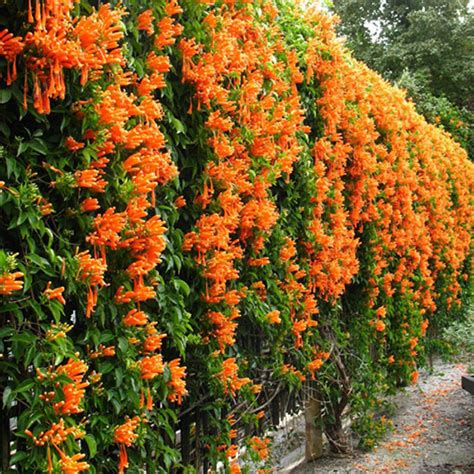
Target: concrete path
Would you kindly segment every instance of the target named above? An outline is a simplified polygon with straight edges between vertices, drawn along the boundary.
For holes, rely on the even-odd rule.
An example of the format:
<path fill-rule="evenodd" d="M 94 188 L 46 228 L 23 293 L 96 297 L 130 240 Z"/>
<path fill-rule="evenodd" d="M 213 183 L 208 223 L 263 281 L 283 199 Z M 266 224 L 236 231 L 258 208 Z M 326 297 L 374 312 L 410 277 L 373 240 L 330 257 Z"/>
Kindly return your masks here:
<path fill-rule="evenodd" d="M 303 452 L 300 445 L 280 460 L 280 466 L 276 472 L 298 474 L 344 474 L 375 473 L 440 474 L 474 474 L 474 397 L 461 388 L 461 375 L 466 373 L 467 366 L 461 362 L 456 364 L 437 364 L 432 374 L 422 373 L 417 386 L 413 386 L 396 396 L 394 400 L 398 408 L 393 419 L 394 429 L 373 451 L 366 453 L 355 451 L 352 456 L 340 458 L 326 457 L 309 464 L 299 464 L 294 462 Z M 301 427 L 295 426 L 295 433 L 301 439 Z"/>

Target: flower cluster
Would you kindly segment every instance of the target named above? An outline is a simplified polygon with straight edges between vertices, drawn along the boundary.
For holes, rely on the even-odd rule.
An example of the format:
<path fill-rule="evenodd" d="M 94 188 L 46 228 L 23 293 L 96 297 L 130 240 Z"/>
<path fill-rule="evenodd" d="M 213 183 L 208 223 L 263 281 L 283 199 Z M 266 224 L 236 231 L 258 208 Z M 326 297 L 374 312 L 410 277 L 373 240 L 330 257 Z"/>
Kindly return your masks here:
<path fill-rule="evenodd" d="M 9 295 L 16 291 L 22 290 L 23 286 L 23 281 L 21 280 L 24 276 L 22 272 L 16 272 L 12 273 L 6 273 L 0 276 L 0 295 Z"/>
<path fill-rule="evenodd" d="M 400 332 L 399 351 L 416 335 L 421 335 L 422 315 L 428 315 L 436 321 L 436 308 L 442 303 L 439 284 L 448 294 L 445 305 L 449 308 L 459 302 L 465 260 L 470 246 L 469 228 L 473 225 L 468 211 L 472 185 L 468 183 L 473 171 L 463 150 L 437 128 L 428 124 L 415 111 L 414 105 L 405 100 L 404 93 L 392 87 L 364 65 L 349 59 L 326 16 L 315 12 L 311 24 L 318 24 L 317 35 L 309 42 L 307 52 L 308 74 L 315 74 L 324 94 L 316 102 L 325 121 L 324 136 L 315 143 L 313 152 L 319 193 L 314 206 L 315 219 L 310 227 L 320 250 L 312 253 L 311 274 L 315 277 L 314 284 L 320 294 L 334 297 L 341 294 L 354 275 L 368 271 L 365 304 L 369 315 L 369 323 L 382 335 L 389 324 L 391 333 Z M 413 316 L 397 314 L 396 301 L 406 301 L 411 308 Z M 415 354 L 408 351 L 400 363 L 414 370 Z M 360 270 L 360 260 L 370 261 L 370 267 Z M 321 54 L 321 41 L 324 45 L 327 54 Z M 361 247 L 360 240 L 367 242 Z"/>
<path fill-rule="evenodd" d="M 141 421 L 140 417 L 136 416 L 133 418 L 128 420 L 121 425 L 115 428 L 114 435 L 114 441 L 120 445 L 120 452 L 119 473 L 123 474 L 128 466 L 128 458 L 126 448 L 132 446 L 133 442 L 138 438 L 138 434 L 134 431 L 139 427 Z"/>
<path fill-rule="evenodd" d="M 38 397 L 52 407 L 60 420 L 52 424 L 49 430 L 41 432 L 36 436 L 29 430 L 24 430 L 37 446 L 47 445 L 48 472 L 53 473 L 53 465 L 51 451 L 51 445 L 59 455 L 62 471 L 75 473 L 89 469 L 89 464 L 82 460 L 86 455 L 79 453 L 70 456 L 59 447 L 71 438 L 75 440 L 82 438 L 86 435 L 83 429 L 75 425 L 67 426 L 70 422 L 70 415 L 78 414 L 83 411 L 82 405 L 85 395 L 85 389 L 89 386 L 89 382 L 84 380 L 85 375 L 88 370 L 88 365 L 81 360 L 69 359 L 66 363 L 57 367 L 49 367 L 45 372 L 38 369 L 37 378 L 41 385 L 46 385 L 53 388 Z M 68 381 L 59 382 L 63 377 Z"/>

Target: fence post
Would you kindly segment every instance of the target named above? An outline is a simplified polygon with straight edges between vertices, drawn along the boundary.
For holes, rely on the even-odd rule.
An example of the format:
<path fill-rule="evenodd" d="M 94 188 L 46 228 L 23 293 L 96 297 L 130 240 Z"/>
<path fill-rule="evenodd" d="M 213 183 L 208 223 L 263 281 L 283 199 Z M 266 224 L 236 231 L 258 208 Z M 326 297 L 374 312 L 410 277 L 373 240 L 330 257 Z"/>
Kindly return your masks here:
<path fill-rule="evenodd" d="M 9 469 L 10 455 L 10 410 L 3 405 L 4 392 L 8 385 L 8 376 L 5 374 L 0 374 L 0 472 L 5 472 Z M 5 326 L 8 322 L 5 315 L 0 315 L 0 328 Z M 4 357 L 8 358 L 9 348 L 5 345 L 3 352 Z"/>
<path fill-rule="evenodd" d="M 9 413 L 7 409 L 0 405 L 0 460 L 1 462 L 0 468 L 0 472 L 5 472 L 9 469 L 10 451 L 10 432 Z M 3 390 L 1 390 L 0 395 L 3 395 Z M 0 399 L 0 404 L 2 405 L 1 397 Z"/>
<path fill-rule="evenodd" d="M 323 456 L 323 435 L 321 423 L 321 401 L 317 398 L 317 394 L 312 393 L 307 401 L 305 411 L 305 430 L 306 436 L 305 455 L 306 461 L 311 461 Z"/>
<path fill-rule="evenodd" d="M 203 436 L 207 436 L 209 433 L 208 412 L 205 412 L 204 414 L 202 426 Z M 209 459 L 208 452 L 207 450 L 203 452 L 203 458 L 202 462 L 203 468 L 203 473 L 206 474 L 209 470 Z"/>
<path fill-rule="evenodd" d="M 182 462 L 184 466 L 188 466 L 190 463 L 190 416 L 188 412 L 181 416 L 180 421 L 180 427 L 181 441 L 180 439 L 181 447 L 181 452 Z"/>
<path fill-rule="evenodd" d="M 202 445 L 201 440 L 201 433 L 202 413 L 198 408 L 196 412 L 195 433 L 195 437 L 194 441 L 195 447 L 195 460 L 194 458 L 195 465 L 195 469 L 197 473 L 202 473 L 202 466 L 201 449 Z"/>
<path fill-rule="evenodd" d="M 271 414 L 272 424 L 275 429 L 279 424 L 281 414 L 280 411 L 280 394 L 278 393 L 274 398 L 271 403 Z"/>

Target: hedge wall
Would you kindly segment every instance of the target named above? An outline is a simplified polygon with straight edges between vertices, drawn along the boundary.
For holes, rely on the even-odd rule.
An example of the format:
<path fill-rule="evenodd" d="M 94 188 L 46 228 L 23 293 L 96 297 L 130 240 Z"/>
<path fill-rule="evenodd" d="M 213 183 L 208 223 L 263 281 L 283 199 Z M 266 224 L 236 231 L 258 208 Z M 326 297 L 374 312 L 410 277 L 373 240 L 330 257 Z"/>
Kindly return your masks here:
<path fill-rule="evenodd" d="M 333 31 L 333 20 L 320 11 L 301 10 L 289 1 L 207 0 L 94 2 L 90 0 L 17 0 L 0 5 L 1 32 L 0 149 L 0 378 L 4 416 L 17 416 L 11 446 L 3 446 L 2 467 L 22 472 L 168 472 L 181 467 L 187 472 L 175 440 L 178 415 L 191 409 L 207 413 L 208 427 L 200 442 L 214 472 L 219 462 L 227 472 L 245 471 L 246 459 L 266 470 L 270 466 L 262 400 L 282 385 L 296 391 L 304 380 L 313 380 L 324 404 L 323 426 L 334 450 L 345 448 L 340 416 L 348 409 L 365 446 L 370 446 L 388 424 L 378 414 L 383 394 L 417 379 L 417 366 L 438 343 L 437 332 L 461 313 L 468 285 L 474 168 L 463 149 L 444 131 L 426 123 L 403 94 L 351 57 Z"/>

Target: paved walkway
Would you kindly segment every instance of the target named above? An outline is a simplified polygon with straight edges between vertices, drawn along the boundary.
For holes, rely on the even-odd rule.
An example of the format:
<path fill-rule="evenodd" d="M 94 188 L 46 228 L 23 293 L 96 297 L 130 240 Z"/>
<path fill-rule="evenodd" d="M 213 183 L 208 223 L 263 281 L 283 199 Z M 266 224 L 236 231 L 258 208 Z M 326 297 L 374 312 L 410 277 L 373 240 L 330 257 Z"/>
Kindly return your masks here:
<path fill-rule="evenodd" d="M 461 375 L 466 372 L 466 364 L 458 364 L 441 364 L 436 366 L 433 374 L 422 375 L 417 386 L 410 387 L 395 398 L 398 409 L 393 419 L 394 429 L 379 446 L 369 453 L 356 452 L 353 456 L 341 458 L 323 458 L 313 463 L 297 466 L 291 472 L 295 474 L 324 474 L 337 473 L 344 474 L 375 473 L 444 474 L 474 474 L 474 397 L 460 388 Z"/>

